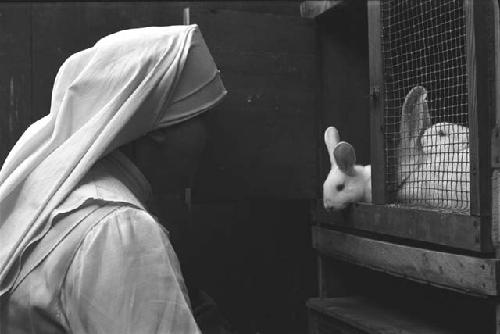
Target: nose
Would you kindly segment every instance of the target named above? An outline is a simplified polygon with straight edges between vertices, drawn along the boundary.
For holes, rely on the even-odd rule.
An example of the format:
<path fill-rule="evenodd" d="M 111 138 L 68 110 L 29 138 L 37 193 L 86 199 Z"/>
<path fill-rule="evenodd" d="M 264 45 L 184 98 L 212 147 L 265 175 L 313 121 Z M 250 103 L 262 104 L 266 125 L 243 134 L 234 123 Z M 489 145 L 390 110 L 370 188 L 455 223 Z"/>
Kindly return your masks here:
<path fill-rule="evenodd" d="M 326 212 L 331 213 L 335 211 L 336 211 L 336 209 L 333 204 L 329 201 L 324 201 L 324 208 Z"/>
<path fill-rule="evenodd" d="M 326 212 L 331 213 L 341 210 L 350 210 L 354 205 L 355 204 L 351 202 L 339 207 L 334 207 L 331 203 L 325 202 L 324 204 L 324 208 Z"/>

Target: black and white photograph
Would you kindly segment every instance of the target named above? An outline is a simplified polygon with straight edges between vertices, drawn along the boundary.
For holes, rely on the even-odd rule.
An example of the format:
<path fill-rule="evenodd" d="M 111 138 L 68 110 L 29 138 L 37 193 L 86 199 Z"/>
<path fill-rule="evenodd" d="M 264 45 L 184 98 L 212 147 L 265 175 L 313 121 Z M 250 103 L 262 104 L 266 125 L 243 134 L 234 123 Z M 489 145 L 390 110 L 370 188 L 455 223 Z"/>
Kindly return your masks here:
<path fill-rule="evenodd" d="M 0 1 L 0 334 L 500 334 L 500 0 L 149 1 Z"/>

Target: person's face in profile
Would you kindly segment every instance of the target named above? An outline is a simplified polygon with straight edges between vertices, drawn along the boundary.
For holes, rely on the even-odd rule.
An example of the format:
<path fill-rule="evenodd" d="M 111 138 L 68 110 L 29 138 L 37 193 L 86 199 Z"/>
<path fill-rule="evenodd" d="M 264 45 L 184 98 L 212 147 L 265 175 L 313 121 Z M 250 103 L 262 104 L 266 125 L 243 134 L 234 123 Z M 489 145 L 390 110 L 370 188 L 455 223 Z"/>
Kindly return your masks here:
<path fill-rule="evenodd" d="M 191 186 L 204 148 L 206 143 L 206 129 L 203 116 L 198 116 L 184 122 L 168 127 L 155 130 L 148 134 L 138 139 L 134 144 L 134 161 L 146 177 L 151 184 L 155 194 L 178 194 L 183 193 L 184 189 Z"/>

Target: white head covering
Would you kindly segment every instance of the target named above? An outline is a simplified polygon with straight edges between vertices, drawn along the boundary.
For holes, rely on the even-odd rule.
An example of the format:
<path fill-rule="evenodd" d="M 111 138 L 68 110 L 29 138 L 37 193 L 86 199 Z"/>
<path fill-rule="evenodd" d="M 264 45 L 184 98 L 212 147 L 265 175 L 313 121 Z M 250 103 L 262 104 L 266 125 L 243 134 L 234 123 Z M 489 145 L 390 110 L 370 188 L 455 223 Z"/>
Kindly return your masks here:
<path fill-rule="evenodd" d="M 71 191 L 96 161 L 108 152 L 157 128 L 184 121 L 210 108 L 219 101 L 226 93 L 215 64 L 197 26 L 150 27 L 121 31 L 103 38 L 93 47 L 70 56 L 59 70 L 54 83 L 50 113 L 29 127 L 10 152 L 0 172 L 0 295 L 8 290 L 18 271 L 20 259 L 25 249 L 40 238 L 50 229 L 47 217 Z"/>

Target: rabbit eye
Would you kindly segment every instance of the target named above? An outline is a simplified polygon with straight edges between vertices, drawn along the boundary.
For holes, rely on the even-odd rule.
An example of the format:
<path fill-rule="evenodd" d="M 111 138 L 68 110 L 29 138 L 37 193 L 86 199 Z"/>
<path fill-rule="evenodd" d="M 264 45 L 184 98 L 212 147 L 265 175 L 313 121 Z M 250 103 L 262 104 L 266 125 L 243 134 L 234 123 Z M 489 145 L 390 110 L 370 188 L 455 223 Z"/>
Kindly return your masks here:
<path fill-rule="evenodd" d="M 338 184 L 336 188 L 337 188 L 337 191 L 341 191 L 345 188 L 345 184 Z"/>
<path fill-rule="evenodd" d="M 439 130 L 438 133 L 438 135 L 442 137 L 446 135 L 446 134 L 443 130 Z"/>

